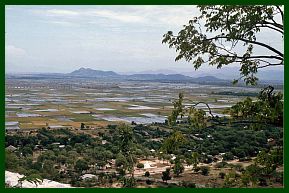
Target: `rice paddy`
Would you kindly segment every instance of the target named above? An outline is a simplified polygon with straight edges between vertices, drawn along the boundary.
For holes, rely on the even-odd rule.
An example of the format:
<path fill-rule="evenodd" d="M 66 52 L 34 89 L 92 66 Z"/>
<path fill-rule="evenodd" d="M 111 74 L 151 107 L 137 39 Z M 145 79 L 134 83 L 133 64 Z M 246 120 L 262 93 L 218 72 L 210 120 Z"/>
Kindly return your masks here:
<path fill-rule="evenodd" d="M 223 111 L 245 97 L 240 96 L 213 94 L 221 90 L 240 93 L 245 92 L 250 92 L 255 93 L 259 92 L 259 88 L 252 88 L 219 86 L 203 85 L 188 83 L 167 83 L 145 82 L 130 81 L 116 82 L 109 82 L 97 80 L 86 81 L 85 85 L 93 85 L 93 87 L 84 87 L 82 81 L 63 82 L 63 80 L 58 80 L 63 84 L 70 85 L 69 89 L 65 88 L 59 88 L 52 85 L 47 86 L 49 81 L 41 80 L 24 80 L 25 84 L 30 86 L 18 86 L 23 84 L 23 80 L 7 80 L 6 87 L 5 103 L 6 111 L 5 115 L 6 119 L 6 123 L 17 122 L 20 129 L 39 128 L 49 125 L 51 127 L 80 127 L 81 122 L 95 127 L 101 126 L 105 123 L 110 124 L 117 122 L 148 124 L 154 122 L 164 122 L 171 111 L 173 107 L 172 102 L 177 99 L 180 92 L 184 93 L 185 98 L 184 105 L 188 107 L 193 105 L 200 101 L 208 103 L 213 112 L 213 115 L 220 116 L 229 116 Z M 208 112 L 206 105 L 200 104 L 195 107 L 200 108 Z"/>

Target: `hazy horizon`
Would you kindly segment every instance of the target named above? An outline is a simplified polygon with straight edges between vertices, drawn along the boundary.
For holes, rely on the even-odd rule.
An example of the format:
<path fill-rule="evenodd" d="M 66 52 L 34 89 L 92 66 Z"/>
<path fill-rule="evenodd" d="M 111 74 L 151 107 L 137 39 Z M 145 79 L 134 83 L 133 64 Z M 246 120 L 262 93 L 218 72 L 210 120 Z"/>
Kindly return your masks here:
<path fill-rule="evenodd" d="M 170 30 L 176 33 L 192 18 L 198 15 L 198 10 L 195 5 L 177 6 L 61 6 L 6 6 L 5 11 L 5 69 L 6 73 L 68 73 L 73 71 L 82 67 L 124 73 L 165 70 L 180 73 L 189 71 L 195 74 L 195 71 L 192 64 L 184 61 L 175 62 L 176 53 L 173 49 L 169 49 L 167 45 L 161 43 L 163 34 Z M 275 37 L 269 33 L 262 33 L 260 38 L 283 51 L 283 42 L 278 42 L 278 37 Z M 203 65 L 199 72 L 214 72 L 219 73 L 223 70 L 218 70 L 214 67 Z M 283 66 L 270 69 L 283 70 Z M 237 67 L 234 63 L 231 67 Z M 256 51 L 263 51 L 256 48 Z"/>

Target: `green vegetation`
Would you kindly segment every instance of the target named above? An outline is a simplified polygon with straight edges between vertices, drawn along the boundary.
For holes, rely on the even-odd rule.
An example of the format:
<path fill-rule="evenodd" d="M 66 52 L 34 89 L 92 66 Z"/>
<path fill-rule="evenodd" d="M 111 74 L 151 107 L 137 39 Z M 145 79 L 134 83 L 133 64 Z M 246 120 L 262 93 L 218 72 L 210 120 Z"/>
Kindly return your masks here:
<path fill-rule="evenodd" d="M 170 171 L 169 167 L 168 169 L 165 170 L 167 171 L 162 172 L 162 180 L 167 183 L 168 180 L 171 180 Z"/>
<path fill-rule="evenodd" d="M 28 124 L 33 120 L 36 126 L 40 120 L 39 128 L 23 132 L 6 133 L 5 140 L 5 169 L 13 172 L 17 172 L 25 176 L 19 179 L 20 188 L 24 180 L 31 182 L 37 186 L 45 179 L 68 183 L 75 187 L 120 187 L 129 188 L 142 186 L 149 187 L 261 187 L 269 186 L 274 187 L 283 186 L 283 112 L 284 103 L 282 92 L 274 92 L 273 86 L 267 86 L 257 95 L 253 93 L 237 93 L 229 91 L 214 93 L 213 98 L 199 97 L 187 95 L 192 91 L 183 87 L 176 100 L 172 100 L 173 108 L 165 107 L 166 101 L 161 103 L 163 108 L 150 108 L 143 110 L 147 114 L 152 114 L 153 110 L 157 109 L 157 114 L 170 113 L 165 122 L 154 122 L 150 124 L 142 124 L 132 121 L 130 125 L 119 123 L 112 125 L 103 123 L 94 128 L 95 120 L 110 113 L 97 111 L 86 114 L 72 114 L 67 112 L 72 107 L 63 105 L 66 117 L 71 115 L 73 127 L 62 126 L 55 129 L 46 122 L 46 127 L 41 128 L 46 117 L 21 119 L 21 124 Z M 255 76 L 259 68 L 275 65 L 283 65 L 283 54 L 270 46 L 256 40 L 256 36 L 263 26 L 283 34 L 283 24 L 276 23 L 271 17 L 275 14 L 284 14 L 280 6 L 198 6 L 202 14 L 190 21 L 188 25 L 175 37 L 171 31 L 165 34 L 163 42 L 176 49 L 179 54 L 175 60 L 183 59 L 192 61 L 196 70 L 205 63 L 205 57 L 208 58 L 208 63 L 218 68 L 233 63 L 241 63 L 240 71 L 242 76 L 247 84 L 254 84 L 258 81 Z M 220 117 L 214 114 L 212 105 L 218 106 L 218 99 L 220 95 L 234 99 L 234 106 L 222 108 L 229 116 Z M 239 55 L 219 45 L 221 38 L 232 45 L 232 50 L 238 43 L 242 42 L 246 48 L 245 54 Z M 116 115 L 133 117 L 136 113 L 128 112 L 128 108 L 133 104 L 125 102 L 118 103 L 110 101 L 108 107 L 126 107 L 120 111 L 116 111 Z M 260 46 L 266 48 L 275 53 L 274 55 L 253 55 L 253 46 Z M 199 25 L 202 20 L 206 21 L 205 27 L 207 32 L 220 32 L 220 34 L 210 37 L 200 31 Z M 156 105 L 134 99 L 134 105 L 149 105 L 153 107 Z M 95 103 L 89 103 L 85 102 L 74 103 L 74 108 L 91 105 Z M 270 62 L 263 63 L 264 58 L 269 58 L 279 61 L 275 64 Z M 118 96 L 120 90 L 116 90 L 112 97 Z M 143 90 L 137 93 L 142 94 Z"/>
<path fill-rule="evenodd" d="M 187 25 L 176 35 L 171 31 L 164 35 L 163 43 L 167 43 L 171 49 L 172 47 L 179 53 L 175 60 L 183 59 L 193 63 L 195 69 L 199 69 L 203 65 L 207 63 L 218 68 L 234 63 L 240 63 L 240 78 L 234 81 L 235 84 L 239 79 L 244 78 L 245 84 L 255 84 L 259 79 L 255 76 L 259 69 L 270 66 L 283 65 L 284 55 L 281 50 L 265 42 L 260 41 L 257 37 L 259 33 L 264 32 L 264 30 L 270 30 L 270 33 L 274 34 L 283 41 L 283 35 L 284 31 L 283 26 L 283 10 L 280 6 L 254 5 L 221 5 L 202 5 L 198 7 L 201 13 L 200 15 L 191 19 Z M 254 53 L 256 47 L 266 50 L 266 54 Z M 279 15 L 281 21 L 275 19 Z M 243 53 L 240 52 L 242 46 Z"/>

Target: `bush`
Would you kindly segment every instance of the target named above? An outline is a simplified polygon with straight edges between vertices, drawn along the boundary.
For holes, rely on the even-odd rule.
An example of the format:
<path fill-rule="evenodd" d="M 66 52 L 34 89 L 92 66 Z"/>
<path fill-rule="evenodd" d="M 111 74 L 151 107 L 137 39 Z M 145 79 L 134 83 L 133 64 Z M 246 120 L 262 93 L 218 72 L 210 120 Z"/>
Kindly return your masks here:
<path fill-rule="evenodd" d="M 277 172 L 273 174 L 274 179 L 275 177 L 274 182 L 275 182 L 283 184 L 283 177 L 284 179 L 283 175 L 284 176 L 283 172 Z"/>
<path fill-rule="evenodd" d="M 228 152 L 224 154 L 223 157 L 224 162 L 225 161 L 229 160 L 233 160 L 234 159 L 234 155 L 230 152 Z"/>
<path fill-rule="evenodd" d="M 126 175 L 126 171 L 125 170 L 121 168 L 117 168 L 117 171 L 120 176 L 125 176 Z"/>
<path fill-rule="evenodd" d="M 207 157 L 204 161 L 204 163 L 209 164 L 213 162 L 213 159 L 211 157 Z"/>
<path fill-rule="evenodd" d="M 149 171 L 146 171 L 144 175 L 145 177 L 149 177 L 150 175 Z"/>
<path fill-rule="evenodd" d="M 167 167 L 166 171 L 162 172 L 162 180 L 166 182 L 171 179 L 170 173 L 170 169 L 168 168 Z"/>
<path fill-rule="evenodd" d="M 257 180 L 259 180 L 259 183 L 257 183 L 261 186 L 268 186 L 266 178 L 262 177 L 261 177 Z"/>
<path fill-rule="evenodd" d="M 179 184 L 183 187 L 188 188 L 196 188 L 196 184 L 191 182 L 183 181 Z"/>
<path fill-rule="evenodd" d="M 226 174 L 224 172 L 220 172 L 219 175 L 220 178 L 223 179 L 224 179 L 224 178 Z"/>
<path fill-rule="evenodd" d="M 136 186 L 136 182 L 134 178 L 126 178 L 124 177 L 122 181 L 123 181 L 123 187 L 126 188 L 131 188 L 135 186 Z"/>
<path fill-rule="evenodd" d="M 251 161 L 253 159 L 250 157 L 242 157 L 244 158 L 239 158 L 239 161 L 242 162 L 247 161 Z"/>
<path fill-rule="evenodd" d="M 196 167 L 192 169 L 194 170 L 192 171 L 196 172 L 200 171 L 201 168 L 200 167 Z"/>
<path fill-rule="evenodd" d="M 244 169 L 242 165 L 241 164 L 237 164 L 234 166 L 236 170 L 240 172 L 244 171 Z"/>
<path fill-rule="evenodd" d="M 147 185 L 150 185 L 154 182 L 151 180 L 147 179 L 146 182 Z"/>
<path fill-rule="evenodd" d="M 184 166 L 179 162 L 181 161 L 176 161 L 175 166 L 173 168 L 174 175 L 175 173 L 177 177 L 178 176 L 182 173 L 183 173 L 184 169 Z"/>
<path fill-rule="evenodd" d="M 223 168 L 227 166 L 229 164 L 226 162 L 220 162 L 216 164 L 215 167 L 218 168 Z"/>
<path fill-rule="evenodd" d="M 137 168 L 144 168 L 144 164 L 140 163 L 138 163 L 137 166 Z"/>
<path fill-rule="evenodd" d="M 209 173 L 209 167 L 207 166 L 204 166 L 200 167 L 200 168 L 202 175 L 208 175 Z"/>

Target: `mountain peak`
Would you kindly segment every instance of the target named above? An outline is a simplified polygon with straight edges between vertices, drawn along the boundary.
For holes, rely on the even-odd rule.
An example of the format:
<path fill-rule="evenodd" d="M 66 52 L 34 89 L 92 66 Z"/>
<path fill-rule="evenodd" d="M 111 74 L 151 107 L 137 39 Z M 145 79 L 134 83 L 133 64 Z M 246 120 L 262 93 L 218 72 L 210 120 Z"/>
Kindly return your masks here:
<path fill-rule="evenodd" d="M 90 68 L 86 68 L 82 67 L 68 74 L 69 75 L 85 77 L 95 77 L 112 76 L 119 76 L 118 74 L 112 71 L 108 71 L 96 70 Z"/>

